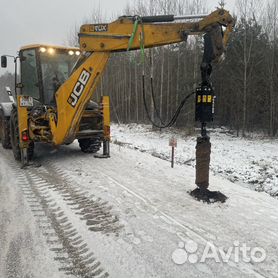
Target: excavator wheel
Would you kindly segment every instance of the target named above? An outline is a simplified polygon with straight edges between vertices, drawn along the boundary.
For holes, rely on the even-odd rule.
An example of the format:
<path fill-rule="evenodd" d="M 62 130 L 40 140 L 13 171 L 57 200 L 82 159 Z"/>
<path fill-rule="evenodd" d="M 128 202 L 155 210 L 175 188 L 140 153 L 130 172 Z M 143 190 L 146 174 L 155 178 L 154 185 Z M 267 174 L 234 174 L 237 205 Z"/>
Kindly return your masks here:
<path fill-rule="evenodd" d="M 88 138 L 80 139 L 78 140 L 79 144 L 80 147 L 82 152 L 87 153 L 95 153 L 100 150 L 101 146 L 101 142 L 100 137 L 95 137 L 97 138 Z"/>
<path fill-rule="evenodd" d="M 0 112 L 0 140 L 4 149 L 9 149 L 11 148 L 10 135 L 10 128 L 8 119 L 4 115 L 3 111 L 1 109 Z"/>
<path fill-rule="evenodd" d="M 17 110 L 18 109 L 14 108 L 11 113 L 10 122 L 10 131 L 11 145 L 13 152 L 15 160 L 20 161 L 21 159 L 21 152 L 19 144 L 19 134 L 18 121 Z M 33 156 L 34 152 L 34 142 L 32 142 L 29 144 L 29 148 L 27 149 L 28 159 L 29 160 L 31 160 Z"/>

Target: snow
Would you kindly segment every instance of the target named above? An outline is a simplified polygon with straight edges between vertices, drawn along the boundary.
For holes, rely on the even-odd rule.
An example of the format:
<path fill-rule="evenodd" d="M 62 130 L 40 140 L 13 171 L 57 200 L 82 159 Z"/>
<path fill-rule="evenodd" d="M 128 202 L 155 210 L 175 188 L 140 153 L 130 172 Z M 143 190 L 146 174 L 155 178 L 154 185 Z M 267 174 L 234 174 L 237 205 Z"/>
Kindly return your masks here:
<path fill-rule="evenodd" d="M 209 205 L 198 202 L 189 196 L 188 191 L 195 188 L 194 182 L 195 172 L 191 166 L 183 165 L 176 165 L 174 169 L 170 168 L 169 162 L 135 150 L 113 144 L 111 146 L 111 159 L 99 159 L 80 153 L 76 142 L 70 146 L 61 148 L 56 154 L 50 154 L 46 148 L 42 154 L 51 164 L 59 168 L 70 181 L 83 191 L 102 198 L 112 205 L 114 213 L 118 215 L 123 228 L 118 237 L 103 237 L 86 235 L 83 228 L 84 236 L 92 249 L 103 264 L 111 277 L 184 277 L 185 273 L 189 277 L 277 277 L 278 252 L 276 244 L 278 237 L 278 211 L 277 200 L 264 193 L 259 193 L 230 182 L 223 178 L 215 176 L 211 176 L 211 185 L 214 190 L 219 190 L 230 198 L 226 203 Z M 181 240 L 186 247 L 192 241 L 198 245 L 198 259 L 207 243 L 211 242 L 216 250 L 227 250 L 237 242 L 266 250 L 267 258 L 263 263 L 229 261 L 217 263 L 210 259 L 204 263 L 194 263 L 196 255 L 183 264 L 184 252 L 179 249 Z M 79 231 L 83 227 L 80 222 Z"/>
<path fill-rule="evenodd" d="M 22 181 L 15 175 L 17 164 L 11 165 L 4 158 L 2 153 L 3 149 L 0 147 L 0 216 L 0 278 L 15 278 L 32 277 L 49 278 L 47 277 L 60 278 L 73 278 L 58 271 L 58 265 L 54 259 L 53 253 L 50 252 L 40 229 L 33 216 L 21 189 Z"/>
<path fill-rule="evenodd" d="M 210 134 L 212 146 L 211 163 L 211 169 L 214 174 L 219 174 L 229 179 L 230 181 L 244 184 L 257 191 L 264 191 L 273 196 L 278 196 L 278 139 L 252 138 L 254 139 L 237 137 L 229 133 L 225 128 L 210 130 Z M 174 135 L 178 141 L 178 145 L 176 150 L 175 161 L 180 164 L 186 164 L 195 167 L 195 156 L 196 136 L 188 136 L 177 130 L 153 131 L 151 126 L 131 124 L 127 125 L 121 124 L 122 125 L 113 124 L 111 128 L 112 139 L 116 144 L 144 152 L 163 159 L 170 160 L 171 150 L 169 146 L 169 139 Z"/>
<path fill-rule="evenodd" d="M 57 205 L 67 220 L 65 225 L 71 224 L 78 236 L 99 264 L 110 277 L 129 278 L 170 277 L 176 278 L 189 277 L 247 277 L 277 277 L 278 253 L 278 211 L 277 200 L 266 193 L 251 190 L 249 186 L 255 189 L 258 185 L 250 183 L 248 187 L 242 186 L 245 181 L 250 182 L 246 171 L 252 171 L 259 176 L 260 170 L 258 164 L 262 158 L 265 163 L 271 163 L 274 173 L 276 165 L 271 162 L 277 151 L 275 141 L 254 139 L 243 140 L 224 133 L 220 130 L 211 133 L 213 149 L 212 156 L 212 169 L 216 175 L 211 175 L 210 184 L 211 189 L 220 191 L 229 198 L 225 204 L 208 204 L 196 201 L 187 193 L 195 187 L 195 171 L 194 167 L 195 145 L 195 136 L 188 137 L 176 131 L 168 131 L 164 133 L 154 132 L 147 126 L 137 125 L 112 125 L 113 142 L 117 144 L 111 144 L 111 159 L 99 159 L 81 152 L 77 142 L 54 150 L 49 146 L 36 144 L 35 161 L 43 165 L 38 168 L 31 167 L 21 171 L 13 160 L 11 152 L 0 148 L 0 210 L 1 214 L 0 231 L 1 252 L 0 257 L 0 277 L 66 277 L 58 261 L 54 260 L 55 255 L 47 243 L 42 230 L 35 221 L 27 201 L 28 195 L 22 193 L 22 182 L 27 182 L 40 193 L 44 194 L 51 204 Z M 116 233 L 107 234 L 89 230 L 88 225 L 75 202 L 70 197 L 71 192 L 77 193 L 76 200 L 87 198 L 106 203 L 106 213 L 118 217 L 120 229 Z M 236 246 L 244 244 L 251 248 L 264 248 L 267 258 L 262 262 L 236 260 Z M 232 255 L 230 260 L 217 262 L 212 259 L 206 260 L 203 264 L 199 260 L 208 242 L 218 254 L 228 254 L 227 250 L 232 247 Z M 176 152 L 178 164 L 172 169 L 168 160 L 170 151 L 167 140 L 174 135 L 179 139 Z M 18 269 L 7 251 L 14 241 L 22 254 Z M 273 191 L 276 187 L 273 175 L 268 176 Z M 6 274 L 8 266 L 21 274 Z M 19 243 L 22 234 L 24 246 Z M 231 172 L 225 172 L 226 166 Z M 233 179 L 236 174 L 238 179 Z"/>

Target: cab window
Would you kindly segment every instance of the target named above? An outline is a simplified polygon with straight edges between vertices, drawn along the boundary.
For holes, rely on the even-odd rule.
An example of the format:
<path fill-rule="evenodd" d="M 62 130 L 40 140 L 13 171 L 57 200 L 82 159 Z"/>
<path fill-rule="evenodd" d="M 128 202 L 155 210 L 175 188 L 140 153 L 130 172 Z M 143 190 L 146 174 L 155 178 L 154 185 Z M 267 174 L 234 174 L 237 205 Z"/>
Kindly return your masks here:
<path fill-rule="evenodd" d="M 36 53 L 34 49 L 30 49 L 32 50 L 26 50 L 22 51 L 21 56 L 21 82 L 23 86 L 22 90 L 22 94 L 25 95 L 31 96 L 36 99 L 40 99 L 38 76 L 36 58 Z"/>

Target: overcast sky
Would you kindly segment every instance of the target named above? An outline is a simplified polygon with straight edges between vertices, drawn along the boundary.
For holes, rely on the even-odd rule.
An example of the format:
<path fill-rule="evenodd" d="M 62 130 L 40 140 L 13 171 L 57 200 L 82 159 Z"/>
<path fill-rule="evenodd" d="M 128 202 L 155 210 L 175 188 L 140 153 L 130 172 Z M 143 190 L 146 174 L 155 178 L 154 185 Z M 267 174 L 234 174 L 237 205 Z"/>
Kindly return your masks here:
<path fill-rule="evenodd" d="M 70 33 L 75 27 L 80 25 L 84 18 L 88 18 L 94 7 L 100 6 L 101 10 L 105 13 L 107 17 L 115 17 L 121 14 L 129 0 L 80 0 L 76 1 L 70 0 L 0 0 L 0 9 L 1 13 L 0 24 L 0 55 L 7 54 L 15 55 L 21 46 L 34 43 L 45 43 L 63 45 L 66 43 Z M 218 4 L 219 0 L 206 0 L 209 4 L 208 10 L 213 10 Z M 227 3 L 226 8 L 232 10 L 235 0 L 226 0 Z M 0 69 L 0 76 L 7 70 Z M 13 71 L 12 63 L 10 63 L 9 70 Z"/>

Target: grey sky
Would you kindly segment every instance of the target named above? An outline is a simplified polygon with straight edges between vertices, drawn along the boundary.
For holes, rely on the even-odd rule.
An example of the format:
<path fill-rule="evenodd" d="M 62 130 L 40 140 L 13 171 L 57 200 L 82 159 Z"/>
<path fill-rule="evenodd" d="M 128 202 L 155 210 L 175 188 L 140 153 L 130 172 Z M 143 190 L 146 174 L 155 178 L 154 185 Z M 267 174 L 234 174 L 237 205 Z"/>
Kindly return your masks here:
<path fill-rule="evenodd" d="M 88 18 L 93 8 L 100 7 L 107 17 L 115 17 L 121 13 L 129 0 L 81 0 L 77 1 L 69 0 L 0 0 L 0 8 L 1 12 L 0 27 L 1 42 L 0 45 L 0 54 L 10 54 L 15 55 L 21 46 L 34 43 L 65 44 L 70 33 L 74 28 L 74 26 L 79 26 L 84 18 Z M 218 6 L 218 0 L 207 0 L 209 11 Z M 231 9 L 234 5 L 235 0 L 226 0 L 227 4 L 227 9 Z M 10 61 L 8 70 L 13 72 L 13 66 Z M 0 69 L 0 76 L 7 70 Z"/>

